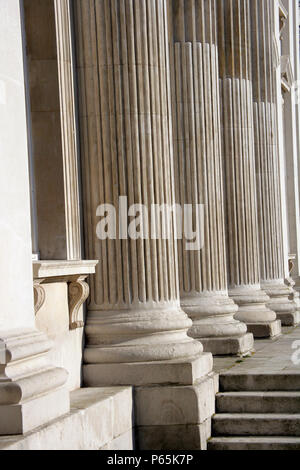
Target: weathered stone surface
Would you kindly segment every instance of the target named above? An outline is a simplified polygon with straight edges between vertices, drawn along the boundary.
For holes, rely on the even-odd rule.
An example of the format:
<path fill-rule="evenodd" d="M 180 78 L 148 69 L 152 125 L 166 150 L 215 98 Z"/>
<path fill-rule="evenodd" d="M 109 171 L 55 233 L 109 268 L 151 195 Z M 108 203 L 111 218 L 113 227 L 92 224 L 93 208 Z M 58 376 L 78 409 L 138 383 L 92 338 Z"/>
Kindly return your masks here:
<path fill-rule="evenodd" d="M 137 386 L 141 385 L 162 384 L 193 384 L 202 377 L 204 377 L 212 371 L 213 361 L 211 353 L 204 353 L 200 356 L 193 359 L 177 361 L 139 363 L 109 364 L 93 364 L 85 365 L 83 369 L 84 377 L 84 381 L 87 386 L 118 385 L 123 385 L 132 384 Z"/>
<path fill-rule="evenodd" d="M 299 324 L 300 322 L 300 311 L 294 311 L 296 312 L 282 313 L 278 313 L 277 311 L 277 316 L 278 320 L 280 320 L 283 326 L 295 326 Z"/>
<path fill-rule="evenodd" d="M 208 449 L 213 451 L 220 450 L 222 451 L 227 450 L 254 450 L 258 451 L 271 450 L 300 450 L 300 438 L 286 437 L 280 437 L 220 437 L 213 438 L 208 441 Z"/>
<path fill-rule="evenodd" d="M 115 450 L 118 451 L 122 450 L 127 451 L 135 450 L 134 439 L 134 430 L 131 430 L 114 439 L 110 442 L 101 448 L 100 450 L 105 451 L 111 451 Z"/>
<path fill-rule="evenodd" d="M 204 351 L 208 351 L 213 350 L 215 356 L 233 355 L 242 356 L 246 356 L 254 350 L 254 346 L 253 337 L 252 333 L 248 333 L 239 337 L 235 337 L 209 338 L 201 338 L 202 346 L 203 344 Z"/>
<path fill-rule="evenodd" d="M 259 391 L 263 390 L 268 391 L 298 391 L 300 388 L 300 373 L 292 373 L 277 372 L 263 373 L 263 372 L 254 374 L 250 369 L 247 373 L 243 373 L 225 374 L 220 376 L 220 389 L 223 391 L 244 391 L 246 390 Z"/>
<path fill-rule="evenodd" d="M 30 433 L 20 436 L 4 437 L 0 438 L 0 450 L 107 450 L 117 448 L 131 451 L 133 444 L 133 420 L 132 389 L 128 387 L 112 387 L 99 389 L 81 389 L 71 393 L 71 411 L 64 416 Z"/>
<path fill-rule="evenodd" d="M 252 333 L 256 338 L 266 338 L 268 337 L 273 338 L 279 336 L 281 333 L 281 322 L 280 320 L 276 320 L 272 322 L 257 323 L 253 324 L 252 323 L 248 323 L 248 331 Z"/>
<path fill-rule="evenodd" d="M 300 407 L 300 392 L 251 392 L 243 391 L 245 392 L 236 392 L 218 393 L 216 404 L 218 414 L 219 413 L 225 412 L 230 413 L 283 413 L 299 413 Z"/>
<path fill-rule="evenodd" d="M 50 340 L 42 333 L 36 330 L 14 330 L 6 333 L 0 333 L 0 372 L 1 376 L 0 385 L 0 435 L 21 434 L 29 431 L 49 421 L 69 412 L 70 407 L 68 390 L 64 389 L 68 375 L 67 371 L 63 368 L 56 367 L 49 363 L 49 352 L 53 346 Z"/>
<path fill-rule="evenodd" d="M 207 450 L 207 441 L 211 435 L 211 418 L 204 423 L 197 425 L 161 426 L 153 426 L 137 427 L 137 448 L 141 450 Z"/>
<path fill-rule="evenodd" d="M 220 435 L 224 436 L 228 435 L 229 436 L 236 435 L 241 436 L 245 435 L 250 436 L 300 436 L 300 414 L 228 414 L 224 413 L 215 415 L 212 420 L 213 426 L 213 434 L 216 436 Z"/>
<path fill-rule="evenodd" d="M 136 387 L 134 395 L 136 424 L 139 426 L 163 425 L 168 426 L 191 424 L 201 424 L 209 418 L 215 413 L 215 395 L 218 384 L 218 375 L 211 374 L 191 386 L 169 386 L 165 385 L 161 387 Z"/>
<path fill-rule="evenodd" d="M 27 433 L 68 413 L 70 408 L 70 400 L 68 390 L 64 389 L 60 389 L 31 399 L 23 403 L 10 405 L 0 405 L 0 436 L 22 434 Z M 43 378 L 39 376 L 38 380 L 43 380 Z"/>

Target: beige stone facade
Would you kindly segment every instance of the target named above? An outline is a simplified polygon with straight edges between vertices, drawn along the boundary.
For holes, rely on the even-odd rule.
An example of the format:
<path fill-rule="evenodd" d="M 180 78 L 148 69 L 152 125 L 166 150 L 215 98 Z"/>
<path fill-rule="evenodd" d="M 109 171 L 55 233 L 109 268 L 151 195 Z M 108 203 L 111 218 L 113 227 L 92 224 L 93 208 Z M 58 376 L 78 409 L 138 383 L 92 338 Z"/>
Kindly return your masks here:
<path fill-rule="evenodd" d="M 0 273 L 2 306 L 0 312 L 0 448 L 26 449 L 174 449 L 207 450 L 220 382 L 213 358 L 240 360 L 254 353 L 258 341 L 278 340 L 285 326 L 295 327 L 300 321 L 300 281 L 299 156 L 300 148 L 299 43 L 298 2 L 289 0 L 0 0 Z"/>

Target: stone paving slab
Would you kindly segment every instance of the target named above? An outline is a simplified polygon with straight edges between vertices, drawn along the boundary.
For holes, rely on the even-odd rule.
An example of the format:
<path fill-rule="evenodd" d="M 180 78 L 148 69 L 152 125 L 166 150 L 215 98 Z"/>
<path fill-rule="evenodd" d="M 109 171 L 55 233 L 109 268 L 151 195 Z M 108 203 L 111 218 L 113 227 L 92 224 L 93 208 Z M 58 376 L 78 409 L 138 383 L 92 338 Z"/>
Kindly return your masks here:
<path fill-rule="evenodd" d="M 287 373 L 300 374 L 300 326 L 292 328 L 283 328 L 283 335 L 274 339 L 255 340 L 255 352 L 247 357 L 239 359 L 235 357 L 218 357 L 214 358 L 214 371 L 218 373 L 227 374 L 243 374 L 247 373 L 252 374 L 272 374 Z"/>

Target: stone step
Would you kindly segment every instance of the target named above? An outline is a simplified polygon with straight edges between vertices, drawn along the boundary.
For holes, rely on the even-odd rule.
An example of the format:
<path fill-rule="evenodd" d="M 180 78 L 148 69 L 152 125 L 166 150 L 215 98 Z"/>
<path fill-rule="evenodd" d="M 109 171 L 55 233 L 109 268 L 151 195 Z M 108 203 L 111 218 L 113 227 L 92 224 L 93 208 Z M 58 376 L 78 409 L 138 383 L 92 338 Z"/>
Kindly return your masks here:
<path fill-rule="evenodd" d="M 246 391 L 300 391 L 300 372 L 296 373 L 260 374 L 233 374 L 220 374 L 220 392 Z"/>
<path fill-rule="evenodd" d="M 214 437 L 208 441 L 208 450 L 214 451 L 221 450 L 221 451 L 226 450 L 300 450 L 300 437 L 286 437 L 282 436 L 276 437 L 255 437 L 249 436 L 247 437 Z"/>
<path fill-rule="evenodd" d="M 300 436 L 300 414 L 227 414 L 218 414 L 213 417 L 213 430 L 212 435 L 216 437 L 221 436 L 225 437 L 228 436 L 291 436 L 295 437 Z"/>
<path fill-rule="evenodd" d="M 300 392 L 225 392 L 217 395 L 216 404 L 218 413 L 275 413 L 296 414 L 300 412 Z"/>

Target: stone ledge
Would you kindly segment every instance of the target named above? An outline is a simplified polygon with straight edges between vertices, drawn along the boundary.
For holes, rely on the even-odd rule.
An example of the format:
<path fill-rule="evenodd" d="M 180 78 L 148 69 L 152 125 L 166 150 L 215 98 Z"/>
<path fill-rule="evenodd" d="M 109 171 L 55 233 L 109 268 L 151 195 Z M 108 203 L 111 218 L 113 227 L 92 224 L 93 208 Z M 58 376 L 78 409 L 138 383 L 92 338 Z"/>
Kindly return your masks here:
<path fill-rule="evenodd" d="M 71 261 L 63 260 L 57 261 L 33 261 L 33 279 L 47 279 L 48 283 L 53 277 L 54 279 L 61 278 L 70 278 L 79 276 L 84 275 L 94 274 L 98 261 L 86 260 Z"/>
<path fill-rule="evenodd" d="M 102 447 L 100 450 L 105 451 L 118 451 L 125 450 L 123 451 L 135 449 L 134 448 L 134 433 L 132 428 L 131 430 L 127 432 L 116 438 L 109 443 Z"/>
<path fill-rule="evenodd" d="M 132 450 L 132 440 L 133 419 L 132 387 L 111 387 L 109 388 L 79 389 L 71 394 L 71 412 L 50 423 L 22 436 L 4 436 L 0 438 L 0 450 L 87 450 L 114 449 L 117 445 L 124 450 Z"/>

